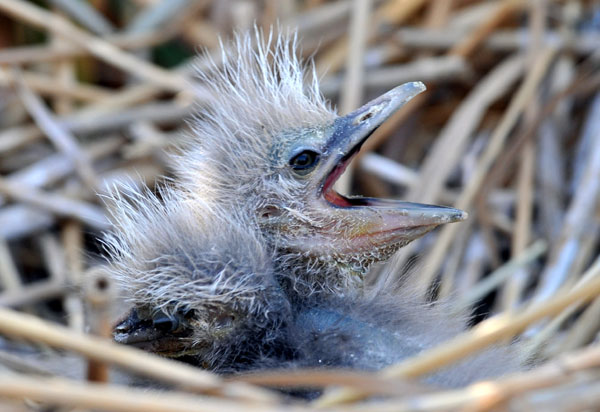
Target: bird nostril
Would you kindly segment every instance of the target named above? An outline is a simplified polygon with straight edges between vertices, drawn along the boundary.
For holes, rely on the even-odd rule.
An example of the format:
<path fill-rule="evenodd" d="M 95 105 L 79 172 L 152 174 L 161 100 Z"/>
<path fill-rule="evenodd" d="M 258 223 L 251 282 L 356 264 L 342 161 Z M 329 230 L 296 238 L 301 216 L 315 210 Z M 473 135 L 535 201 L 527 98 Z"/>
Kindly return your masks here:
<path fill-rule="evenodd" d="M 380 105 L 373 106 L 366 112 L 362 113 L 355 118 L 353 122 L 354 125 L 357 125 L 371 118 L 381 111 L 384 106 L 383 104 L 378 104 Z"/>
<path fill-rule="evenodd" d="M 372 117 L 373 117 L 373 113 L 372 112 L 368 112 L 363 114 L 356 119 L 355 124 L 358 124 L 363 122 L 367 120 Z"/>

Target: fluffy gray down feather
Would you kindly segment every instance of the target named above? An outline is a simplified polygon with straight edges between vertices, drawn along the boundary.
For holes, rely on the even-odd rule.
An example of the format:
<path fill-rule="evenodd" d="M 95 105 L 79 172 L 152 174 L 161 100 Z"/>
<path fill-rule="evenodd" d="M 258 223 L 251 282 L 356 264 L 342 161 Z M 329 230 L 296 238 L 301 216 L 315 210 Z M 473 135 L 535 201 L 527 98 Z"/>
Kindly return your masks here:
<path fill-rule="evenodd" d="M 273 180 L 266 179 L 272 166 L 264 156 L 266 148 L 284 127 L 310 127 L 316 122 L 330 121 L 334 113 L 323 100 L 314 81 L 308 90 L 303 87 L 304 69 L 296 58 L 294 37 L 280 36 L 269 42 L 276 44 L 271 53 L 269 43 L 259 34 L 253 36 L 239 36 L 234 44 L 236 60 L 224 53 L 224 65 L 215 73 L 206 75 L 218 97 L 211 109 L 203 112 L 195 121 L 195 134 L 188 146 L 175 160 L 179 179 L 162 189 L 159 197 L 146 190 L 120 187 L 110 201 L 116 229 L 104 239 L 110 256 L 111 272 L 132 307 L 148 307 L 171 314 L 181 308 L 191 309 L 209 325 L 195 336 L 196 343 L 203 341 L 208 348 L 191 362 L 222 373 L 229 373 L 267 368 L 336 367 L 377 370 L 438 344 L 466 329 L 465 316 L 457 315 L 448 302 L 427 303 L 414 297 L 408 282 L 396 291 L 364 294 L 361 289 L 302 295 L 286 285 L 290 273 L 319 271 L 318 267 L 283 268 L 278 262 L 286 259 L 260 229 L 249 210 L 253 202 L 265 202 L 263 193 L 280 189 Z M 511 348 L 495 348 L 427 379 L 441 385 L 454 386 L 517 369 L 520 363 Z M 235 313 L 235 321 L 224 329 L 213 321 L 216 313 Z M 258 137 L 252 119 L 260 119 L 266 130 Z M 259 42 L 257 49 L 252 46 L 253 39 Z"/>

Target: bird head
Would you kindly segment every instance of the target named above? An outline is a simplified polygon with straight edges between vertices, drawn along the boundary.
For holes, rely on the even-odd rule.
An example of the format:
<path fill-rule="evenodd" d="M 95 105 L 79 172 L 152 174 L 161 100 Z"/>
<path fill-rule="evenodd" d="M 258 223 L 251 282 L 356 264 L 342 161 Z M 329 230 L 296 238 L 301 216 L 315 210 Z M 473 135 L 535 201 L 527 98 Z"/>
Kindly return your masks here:
<path fill-rule="evenodd" d="M 263 36 L 257 31 L 255 38 L 239 35 L 233 45 L 224 47 L 222 62 L 201 75 L 202 84 L 211 94 L 210 102 L 200 112 L 194 124 L 189 146 L 176 160 L 179 173 L 194 191 L 212 199 L 224 209 L 241 210 L 258 223 L 265 240 L 276 253 L 280 265 L 287 265 L 295 280 L 299 278 L 298 272 L 308 275 L 308 284 L 346 287 L 363 276 L 374 262 L 386 260 L 399 248 L 441 224 L 463 220 L 467 216 L 464 212 L 451 208 L 354 196 L 346 197 L 333 190 L 334 184 L 371 134 L 388 118 L 425 87 L 421 82 L 405 83 L 349 114 L 339 117 L 320 94 L 315 74 L 296 57 L 296 41 L 294 36 Z"/>
<path fill-rule="evenodd" d="M 271 256 L 253 230 L 243 223 L 233 214 L 222 215 L 217 208 L 190 193 L 173 188 L 163 188 L 159 198 L 147 190 L 142 191 L 129 187 L 122 187 L 112 196 L 111 207 L 116 229 L 103 240 L 110 255 L 111 273 L 132 309 L 114 329 L 115 340 L 167 356 L 178 357 L 189 356 L 206 367 L 213 369 L 245 345 L 233 345 L 226 342 L 258 339 L 258 333 L 274 333 L 289 316 L 289 303 L 273 275 Z"/>

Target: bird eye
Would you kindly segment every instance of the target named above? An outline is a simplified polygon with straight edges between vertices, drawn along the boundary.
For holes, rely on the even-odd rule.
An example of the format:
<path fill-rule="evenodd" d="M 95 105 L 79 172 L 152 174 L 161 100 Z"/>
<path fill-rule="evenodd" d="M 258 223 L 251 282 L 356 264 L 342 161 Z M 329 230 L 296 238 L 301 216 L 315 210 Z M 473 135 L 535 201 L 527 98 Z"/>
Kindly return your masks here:
<path fill-rule="evenodd" d="M 297 173 L 302 175 L 308 173 L 318 162 L 319 158 L 319 154 L 311 150 L 304 150 L 292 158 L 289 163 L 290 165 Z"/>

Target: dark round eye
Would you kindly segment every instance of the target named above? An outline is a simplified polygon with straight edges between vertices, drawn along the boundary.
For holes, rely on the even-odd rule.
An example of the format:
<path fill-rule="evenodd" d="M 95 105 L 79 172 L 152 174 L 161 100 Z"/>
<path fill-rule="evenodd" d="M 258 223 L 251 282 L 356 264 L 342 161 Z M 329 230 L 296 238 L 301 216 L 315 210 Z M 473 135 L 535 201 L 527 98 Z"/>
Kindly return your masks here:
<path fill-rule="evenodd" d="M 310 171 L 317 163 L 319 159 L 319 154 L 311 150 L 304 150 L 298 154 L 293 157 L 289 162 L 291 167 L 297 172 L 304 174 Z"/>

